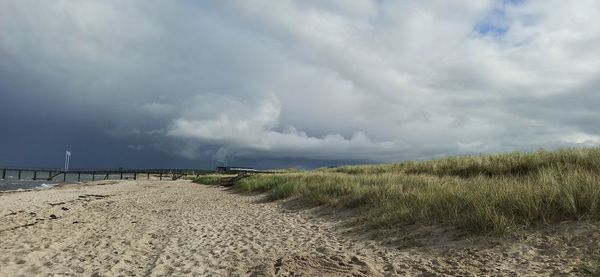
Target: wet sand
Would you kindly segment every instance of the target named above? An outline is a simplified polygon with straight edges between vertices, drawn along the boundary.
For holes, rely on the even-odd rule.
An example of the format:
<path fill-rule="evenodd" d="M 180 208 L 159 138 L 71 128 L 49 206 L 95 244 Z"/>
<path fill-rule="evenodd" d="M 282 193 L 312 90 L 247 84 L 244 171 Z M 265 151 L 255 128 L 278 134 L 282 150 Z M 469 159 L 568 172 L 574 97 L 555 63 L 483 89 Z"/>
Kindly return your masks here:
<path fill-rule="evenodd" d="M 265 203 L 260 195 L 251 196 L 236 194 L 224 188 L 204 186 L 181 181 L 141 181 L 97 182 L 84 185 L 68 185 L 47 190 L 7 193 L 0 193 L 0 276 L 64 275 L 73 276 L 171 276 L 371 276 L 520 275 L 580 275 L 594 271 L 595 258 L 600 257 L 600 230 L 597 223 L 566 223 L 550 228 L 528 231 L 510 239 L 450 238 L 442 233 L 431 235 L 428 239 L 412 241 L 403 245 L 385 245 L 343 232 L 339 221 L 331 217 L 318 216 L 313 210 L 291 209 L 281 202 Z"/>

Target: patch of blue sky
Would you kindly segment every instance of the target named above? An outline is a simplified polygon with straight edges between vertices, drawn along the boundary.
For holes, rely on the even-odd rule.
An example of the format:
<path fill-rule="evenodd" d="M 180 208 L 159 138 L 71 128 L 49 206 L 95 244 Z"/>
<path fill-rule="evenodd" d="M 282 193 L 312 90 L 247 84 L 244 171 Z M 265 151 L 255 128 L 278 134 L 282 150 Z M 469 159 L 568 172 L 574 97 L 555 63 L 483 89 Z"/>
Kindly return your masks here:
<path fill-rule="evenodd" d="M 479 23 L 475 26 L 475 31 L 480 34 L 482 35 L 491 36 L 502 36 L 508 32 L 509 28 L 508 26 L 498 24 L 497 22 L 484 21 Z"/>
<path fill-rule="evenodd" d="M 523 4 L 526 0 L 501 0 L 496 7 L 487 14 L 481 21 L 477 22 L 474 28 L 474 31 L 482 35 L 486 36 L 490 36 L 499 37 L 505 35 L 509 30 L 509 21 L 506 16 L 506 10 L 508 7 Z"/>
<path fill-rule="evenodd" d="M 525 2 L 525 0 L 502 0 L 503 4 L 517 5 L 521 4 Z"/>

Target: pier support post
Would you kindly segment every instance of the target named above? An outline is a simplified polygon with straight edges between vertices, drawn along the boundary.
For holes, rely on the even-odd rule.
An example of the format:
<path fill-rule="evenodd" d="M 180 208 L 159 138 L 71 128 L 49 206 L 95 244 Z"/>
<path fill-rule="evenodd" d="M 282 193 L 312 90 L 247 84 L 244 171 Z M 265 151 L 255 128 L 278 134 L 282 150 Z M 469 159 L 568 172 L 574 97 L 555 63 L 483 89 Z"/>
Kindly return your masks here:
<path fill-rule="evenodd" d="M 124 179 L 123 178 L 123 172 L 120 172 L 120 180 Z"/>
<path fill-rule="evenodd" d="M 162 180 L 162 177 L 163 173 L 162 174 L 161 172 L 159 176 L 160 180 Z"/>
<path fill-rule="evenodd" d="M 95 172 L 92 172 L 92 181 L 95 181 Z"/>
<path fill-rule="evenodd" d="M 65 171 L 63 175 L 63 182 L 66 182 L 67 172 Z"/>
<path fill-rule="evenodd" d="M 52 171 L 49 171 L 48 174 L 48 180 L 51 181 L 52 179 Z"/>
<path fill-rule="evenodd" d="M 137 180 L 137 172 L 132 173 L 135 174 L 133 176 L 133 180 Z"/>
<path fill-rule="evenodd" d="M 78 172 L 78 182 L 80 182 L 81 178 L 81 172 Z"/>
<path fill-rule="evenodd" d="M 3 169 L 2 172 L 2 179 L 5 179 L 6 175 L 6 169 Z"/>
<path fill-rule="evenodd" d="M 37 180 L 37 171 L 34 171 L 33 180 Z"/>
<path fill-rule="evenodd" d="M 22 172 L 22 170 L 19 170 L 18 173 L 18 179 L 21 180 Z"/>
<path fill-rule="evenodd" d="M 149 181 L 150 177 L 150 173 L 147 173 L 147 178 Z"/>

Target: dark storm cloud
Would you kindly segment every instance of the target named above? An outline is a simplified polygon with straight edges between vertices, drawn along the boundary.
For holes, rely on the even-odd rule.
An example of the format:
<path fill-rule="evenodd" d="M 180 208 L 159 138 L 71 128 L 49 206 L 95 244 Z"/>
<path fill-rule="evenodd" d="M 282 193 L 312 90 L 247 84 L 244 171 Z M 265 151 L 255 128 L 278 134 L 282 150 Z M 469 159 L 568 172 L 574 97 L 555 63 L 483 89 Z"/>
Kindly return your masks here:
<path fill-rule="evenodd" d="M 448 155 L 599 144 L 600 140 L 597 111 L 600 63 L 600 28 L 597 2 L 566 3 L 562 1 L 354 1 L 228 1 L 210 2 L 176 1 L 37 1 L 0 0 L 0 114 L 3 124 L 0 154 L 0 163 L 60 165 L 61 153 L 68 148 L 81 157 L 81 166 L 210 167 L 217 157 L 255 166 L 313 166 L 426 158 Z"/>

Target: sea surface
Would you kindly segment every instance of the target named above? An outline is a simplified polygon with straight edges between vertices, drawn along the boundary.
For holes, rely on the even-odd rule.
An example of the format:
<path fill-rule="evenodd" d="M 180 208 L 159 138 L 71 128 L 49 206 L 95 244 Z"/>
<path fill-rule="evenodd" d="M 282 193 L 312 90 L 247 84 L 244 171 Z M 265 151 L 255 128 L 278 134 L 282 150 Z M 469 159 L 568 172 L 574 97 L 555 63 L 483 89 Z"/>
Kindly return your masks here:
<path fill-rule="evenodd" d="M 44 181 L 36 180 L 38 181 L 32 181 L 10 180 L 0 180 L 0 191 L 13 191 L 18 190 L 39 189 L 43 189 L 50 188 L 59 184 L 58 182 Z"/>
<path fill-rule="evenodd" d="M 37 176 L 38 180 L 33 181 L 33 172 L 22 171 L 20 179 L 18 175 L 18 171 L 7 171 L 5 179 L 0 179 L 0 191 L 28 190 L 29 189 L 45 189 L 53 187 L 59 184 L 71 183 L 75 183 L 96 180 L 103 180 L 107 176 L 97 174 L 95 177 L 90 174 L 81 174 L 78 182 L 78 173 L 73 173 L 67 174 L 66 179 L 61 175 L 56 177 L 51 180 L 42 180 L 48 177 L 48 172 L 38 171 Z M 120 179 L 120 175 L 109 175 L 108 179 L 113 180 Z M 124 174 L 122 178 L 134 178 L 129 174 Z"/>

